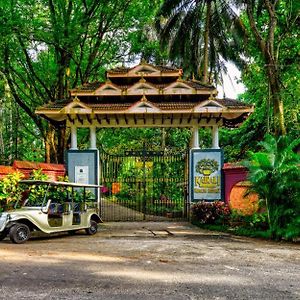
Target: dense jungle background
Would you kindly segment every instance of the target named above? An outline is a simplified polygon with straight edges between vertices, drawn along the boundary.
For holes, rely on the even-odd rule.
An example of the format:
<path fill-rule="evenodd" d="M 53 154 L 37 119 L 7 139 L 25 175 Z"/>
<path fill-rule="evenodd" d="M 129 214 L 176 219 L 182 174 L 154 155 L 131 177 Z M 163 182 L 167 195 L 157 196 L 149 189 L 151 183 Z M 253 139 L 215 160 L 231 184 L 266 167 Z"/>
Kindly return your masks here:
<path fill-rule="evenodd" d="M 184 69 L 183 77 L 223 87 L 224 76 L 231 76 L 232 81 L 237 80 L 245 86 L 245 93 L 236 96 L 241 100 L 255 105 L 255 111 L 239 129 L 220 129 L 220 147 L 224 149 L 225 162 L 243 162 L 248 168 L 252 190 L 259 195 L 261 209 L 246 222 L 252 234 L 256 229 L 270 237 L 291 239 L 300 236 L 300 154 L 300 100 L 300 44 L 299 40 L 300 26 L 300 2 L 295 0 L 139 0 L 0 0 L 0 165 L 11 165 L 14 160 L 44 161 L 62 164 L 66 147 L 69 143 L 70 133 L 66 127 L 59 127 L 35 114 L 35 109 L 47 103 L 69 98 L 69 90 L 85 83 L 105 79 L 105 70 L 125 65 L 133 66 L 142 60 L 153 64 L 173 66 Z M 117 155 L 129 149 L 143 149 L 145 145 L 155 151 L 182 150 L 188 149 L 191 138 L 190 129 L 120 129 L 99 129 L 97 131 L 97 146 L 111 155 Z M 222 225 L 229 215 L 228 208 L 217 202 L 213 204 L 199 203 L 193 207 L 193 214 L 202 225 L 219 219 Z M 16 196 L 15 174 L 11 180 L 1 182 L 1 199 L 7 204 L 11 196 Z M 200 148 L 206 148 L 211 146 L 211 133 L 206 129 L 200 129 Z M 78 145 L 82 149 L 88 147 L 89 139 L 88 129 L 80 129 Z M 231 72 L 230 63 L 242 73 L 239 79 Z M 241 220 L 233 210 L 230 220 Z M 211 219 L 207 218 L 207 211 L 211 212 Z M 126 200 L 130 193 L 126 192 Z M 173 189 L 169 188 L 173 196 Z"/>
<path fill-rule="evenodd" d="M 220 136 L 220 145 L 225 151 L 225 161 L 235 161 L 244 159 L 248 150 L 257 150 L 259 143 L 267 132 L 278 136 L 287 134 L 293 140 L 299 136 L 300 89 L 299 60 L 300 45 L 299 40 L 299 1 L 262 0 L 248 1 L 220 1 L 167 0 L 163 1 L 133 0 L 104 1 L 90 0 L 10 0 L 0 2 L 1 31 L 0 54 L 0 164 L 10 165 L 14 160 L 25 160 L 62 162 L 63 150 L 68 143 L 69 133 L 65 128 L 57 128 L 34 114 L 36 108 L 50 101 L 54 101 L 68 97 L 68 90 L 84 83 L 104 79 L 106 69 L 122 65 L 134 65 L 142 59 L 150 63 L 170 65 L 183 68 L 185 76 L 220 86 L 229 62 L 235 65 L 241 72 L 241 80 L 247 91 L 237 97 L 243 101 L 255 104 L 255 112 L 240 128 L 233 130 L 222 129 Z M 98 145 L 117 153 L 122 149 L 140 147 L 144 140 L 156 147 L 188 147 L 191 135 L 189 129 L 97 129 Z M 203 128 L 200 132 L 202 148 L 210 146 L 210 133 Z M 79 131 L 79 146 L 84 147 L 88 142 L 88 134 L 84 129 Z"/>

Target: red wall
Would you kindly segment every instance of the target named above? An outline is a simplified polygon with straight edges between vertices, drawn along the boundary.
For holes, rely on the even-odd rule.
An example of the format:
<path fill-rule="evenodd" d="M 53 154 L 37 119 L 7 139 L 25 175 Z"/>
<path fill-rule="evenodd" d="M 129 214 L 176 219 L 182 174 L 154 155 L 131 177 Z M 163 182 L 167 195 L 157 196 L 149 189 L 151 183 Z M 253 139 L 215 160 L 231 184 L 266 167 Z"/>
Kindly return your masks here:
<path fill-rule="evenodd" d="M 229 163 L 225 163 L 223 167 L 224 176 L 225 194 L 225 203 L 229 205 L 230 198 L 230 194 L 231 190 L 236 183 L 247 180 L 247 175 L 248 173 L 246 168 L 244 167 Z"/>
<path fill-rule="evenodd" d="M 9 166 L 0 166 L 0 180 L 3 177 L 16 171 L 13 167 Z"/>
<path fill-rule="evenodd" d="M 55 164 L 41 163 L 25 161 L 14 161 L 13 166 L 0 166 L 0 178 L 1 178 L 8 174 L 18 171 L 24 174 L 26 179 L 27 178 L 29 177 L 33 170 L 37 170 L 41 169 L 43 174 L 49 175 L 48 176 L 50 180 L 56 180 L 61 176 L 65 176 L 66 173 L 65 166 L 61 164 Z"/>

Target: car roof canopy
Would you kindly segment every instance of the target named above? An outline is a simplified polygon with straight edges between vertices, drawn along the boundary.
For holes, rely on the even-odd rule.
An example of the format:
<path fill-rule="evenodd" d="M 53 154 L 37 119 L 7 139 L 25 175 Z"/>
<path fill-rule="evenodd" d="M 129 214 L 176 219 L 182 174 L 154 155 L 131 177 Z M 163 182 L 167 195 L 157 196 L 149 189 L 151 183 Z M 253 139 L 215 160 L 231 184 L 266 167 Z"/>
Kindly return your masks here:
<path fill-rule="evenodd" d="M 65 186 L 81 188 L 99 188 L 103 187 L 101 185 L 83 184 L 74 183 L 70 182 L 52 181 L 46 180 L 48 181 L 36 180 L 20 180 L 19 183 L 31 185 L 44 185 L 61 186 Z"/>

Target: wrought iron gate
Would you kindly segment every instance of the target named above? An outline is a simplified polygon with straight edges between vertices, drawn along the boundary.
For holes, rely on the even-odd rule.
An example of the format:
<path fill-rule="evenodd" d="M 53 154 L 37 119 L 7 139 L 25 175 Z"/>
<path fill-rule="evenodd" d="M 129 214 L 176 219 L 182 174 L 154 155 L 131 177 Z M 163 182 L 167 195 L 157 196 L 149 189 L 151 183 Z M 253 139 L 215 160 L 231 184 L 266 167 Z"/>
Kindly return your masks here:
<path fill-rule="evenodd" d="M 108 221 L 129 221 L 152 220 L 163 220 L 169 218 L 181 219 L 187 218 L 189 209 L 187 198 L 187 183 L 188 151 L 149 151 L 144 148 L 143 150 L 127 151 L 121 155 L 113 155 L 106 152 L 104 150 L 100 151 L 100 176 L 102 185 L 101 212 L 103 220 Z"/>

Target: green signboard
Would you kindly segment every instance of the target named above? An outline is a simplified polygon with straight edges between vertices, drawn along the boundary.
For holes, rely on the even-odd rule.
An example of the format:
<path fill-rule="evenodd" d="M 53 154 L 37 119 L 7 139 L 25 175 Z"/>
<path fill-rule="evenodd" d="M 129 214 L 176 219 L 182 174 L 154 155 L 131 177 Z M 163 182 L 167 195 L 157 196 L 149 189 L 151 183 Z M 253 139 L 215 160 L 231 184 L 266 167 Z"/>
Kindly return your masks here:
<path fill-rule="evenodd" d="M 223 153 L 221 149 L 191 149 L 190 172 L 190 196 L 191 202 L 195 202 L 203 200 L 206 201 L 211 201 L 222 200 L 223 190 L 222 172 L 223 162 Z"/>

